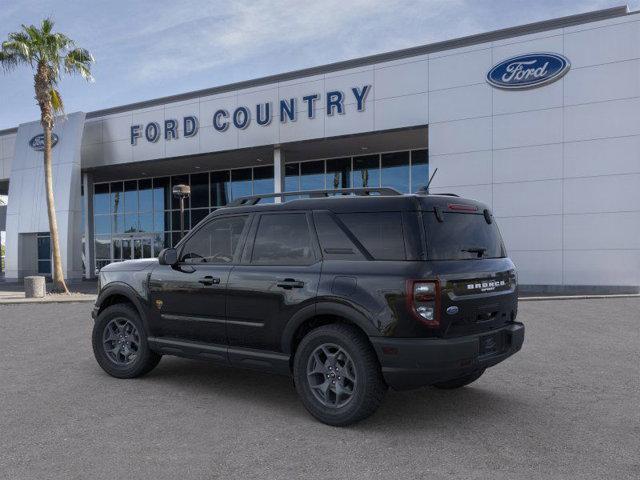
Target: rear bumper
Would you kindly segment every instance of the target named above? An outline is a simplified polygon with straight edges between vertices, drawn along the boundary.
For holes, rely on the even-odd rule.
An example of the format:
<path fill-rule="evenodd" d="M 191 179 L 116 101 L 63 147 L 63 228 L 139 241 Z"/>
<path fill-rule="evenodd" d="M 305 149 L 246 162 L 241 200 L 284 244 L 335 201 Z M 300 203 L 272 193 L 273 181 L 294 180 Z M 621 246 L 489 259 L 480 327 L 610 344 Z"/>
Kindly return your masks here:
<path fill-rule="evenodd" d="M 481 334 L 449 339 L 431 338 L 427 339 L 372 337 L 371 339 L 381 364 L 383 376 L 388 385 L 397 390 L 416 388 L 460 377 L 476 371 L 496 365 L 521 349 L 524 339 L 524 324 L 514 323 L 505 327 Z M 485 336 L 499 334 L 501 345 L 497 351 L 481 354 L 481 345 Z"/>

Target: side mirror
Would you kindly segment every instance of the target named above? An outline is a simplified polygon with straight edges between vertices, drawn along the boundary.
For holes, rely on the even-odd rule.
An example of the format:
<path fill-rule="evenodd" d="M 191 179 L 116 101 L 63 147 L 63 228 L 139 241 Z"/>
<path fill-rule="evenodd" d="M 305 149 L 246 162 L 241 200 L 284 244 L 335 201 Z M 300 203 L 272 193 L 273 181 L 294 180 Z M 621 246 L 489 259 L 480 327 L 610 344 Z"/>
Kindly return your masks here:
<path fill-rule="evenodd" d="M 178 263 L 178 258 L 176 249 L 170 248 L 164 248 L 160 253 L 158 258 L 160 265 L 166 265 L 173 266 Z"/>

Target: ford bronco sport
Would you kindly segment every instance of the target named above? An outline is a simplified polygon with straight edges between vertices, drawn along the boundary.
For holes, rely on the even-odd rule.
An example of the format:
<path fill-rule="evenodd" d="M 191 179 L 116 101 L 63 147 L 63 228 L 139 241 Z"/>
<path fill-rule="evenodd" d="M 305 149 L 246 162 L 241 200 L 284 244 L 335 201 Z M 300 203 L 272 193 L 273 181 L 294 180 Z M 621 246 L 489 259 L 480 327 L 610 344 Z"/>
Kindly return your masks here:
<path fill-rule="evenodd" d="M 374 413 L 388 388 L 405 389 L 428 386 L 444 389 L 460 388 L 478 379 L 487 369 L 517 352 L 523 344 L 524 326 L 517 322 L 517 275 L 490 210 L 481 203 L 452 195 L 402 194 L 389 188 L 302 192 L 244 197 L 210 214 L 173 248 L 162 250 L 158 260 L 129 261 L 107 265 L 99 273 L 99 295 L 94 308 L 93 348 L 98 364 L 112 377 L 133 378 L 150 372 L 166 354 L 291 375 L 304 406 L 316 418 L 330 425 L 348 425 Z M 270 202 L 293 195 L 293 199 L 284 203 Z"/>

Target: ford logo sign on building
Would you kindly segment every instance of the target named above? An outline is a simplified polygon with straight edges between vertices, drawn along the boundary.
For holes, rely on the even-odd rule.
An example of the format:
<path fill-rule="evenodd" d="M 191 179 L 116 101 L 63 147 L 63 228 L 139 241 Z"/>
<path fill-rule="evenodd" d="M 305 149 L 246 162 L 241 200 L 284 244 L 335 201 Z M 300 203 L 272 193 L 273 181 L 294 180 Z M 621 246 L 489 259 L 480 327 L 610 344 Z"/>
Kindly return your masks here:
<path fill-rule="evenodd" d="M 34 150 L 39 151 L 44 151 L 45 147 L 44 134 L 38 134 L 29 140 L 29 144 Z M 51 133 L 51 143 L 52 149 L 58 142 L 59 138 L 55 133 Z"/>
<path fill-rule="evenodd" d="M 494 66 L 487 74 L 487 82 L 496 88 L 505 89 L 525 89 L 538 87 L 552 82 L 561 78 L 570 69 L 570 63 L 568 59 L 560 54 L 550 53 L 533 53 L 510 58 L 503 61 Z"/>

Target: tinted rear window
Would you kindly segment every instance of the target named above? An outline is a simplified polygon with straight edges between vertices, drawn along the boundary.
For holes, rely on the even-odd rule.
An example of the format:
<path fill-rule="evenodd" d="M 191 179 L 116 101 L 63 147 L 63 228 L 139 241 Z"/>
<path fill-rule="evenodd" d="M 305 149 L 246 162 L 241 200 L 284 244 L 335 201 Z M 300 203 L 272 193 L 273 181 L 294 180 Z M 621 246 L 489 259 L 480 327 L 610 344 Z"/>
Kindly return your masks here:
<path fill-rule="evenodd" d="M 404 241 L 402 221 L 402 216 L 400 212 L 378 212 L 376 213 L 357 213 L 339 214 L 338 217 L 350 231 L 371 255 L 376 260 L 406 260 L 406 255 Z"/>
<path fill-rule="evenodd" d="M 426 233 L 428 256 L 429 260 L 459 260 L 483 258 L 500 258 L 506 256 L 501 236 L 495 222 L 488 224 L 483 214 L 459 213 L 450 212 L 442 213 L 442 222 L 438 221 L 434 212 L 427 212 L 423 214 Z"/>

